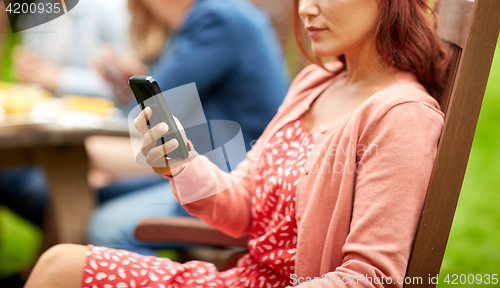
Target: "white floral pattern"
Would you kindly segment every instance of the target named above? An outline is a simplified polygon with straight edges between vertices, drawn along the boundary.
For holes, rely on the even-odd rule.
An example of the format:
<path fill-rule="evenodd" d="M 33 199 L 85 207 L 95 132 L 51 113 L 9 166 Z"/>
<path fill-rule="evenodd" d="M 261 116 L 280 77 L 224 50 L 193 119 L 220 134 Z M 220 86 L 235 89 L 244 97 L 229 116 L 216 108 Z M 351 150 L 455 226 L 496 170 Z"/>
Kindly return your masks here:
<path fill-rule="evenodd" d="M 265 146 L 259 163 L 260 171 L 255 177 L 255 188 L 252 200 L 252 218 L 251 239 L 249 243 L 250 253 L 261 263 L 265 264 L 277 272 L 285 279 L 290 279 L 290 274 L 294 273 L 294 263 L 297 240 L 297 225 L 295 217 L 295 192 L 299 181 L 299 177 L 307 158 L 311 153 L 317 132 L 307 133 L 301 118 L 288 124 L 278 131 L 274 136 Z"/>

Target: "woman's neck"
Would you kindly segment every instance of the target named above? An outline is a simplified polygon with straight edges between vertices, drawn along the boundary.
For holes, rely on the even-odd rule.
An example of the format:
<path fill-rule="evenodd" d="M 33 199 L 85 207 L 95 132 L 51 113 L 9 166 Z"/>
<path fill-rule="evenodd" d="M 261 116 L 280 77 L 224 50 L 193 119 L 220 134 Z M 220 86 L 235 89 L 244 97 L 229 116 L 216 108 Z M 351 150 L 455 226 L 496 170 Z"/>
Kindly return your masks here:
<path fill-rule="evenodd" d="M 355 85 L 360 87 L 364 87 L 375 90 L 384 87 L 405 72 L 397 68 L 386 63 L 382 58 L 377 49 L 374 41 L 366 41 L 363 45 L 351 50 L 345 54 L 346 66 L 346 74 L 345 85 Z"/>

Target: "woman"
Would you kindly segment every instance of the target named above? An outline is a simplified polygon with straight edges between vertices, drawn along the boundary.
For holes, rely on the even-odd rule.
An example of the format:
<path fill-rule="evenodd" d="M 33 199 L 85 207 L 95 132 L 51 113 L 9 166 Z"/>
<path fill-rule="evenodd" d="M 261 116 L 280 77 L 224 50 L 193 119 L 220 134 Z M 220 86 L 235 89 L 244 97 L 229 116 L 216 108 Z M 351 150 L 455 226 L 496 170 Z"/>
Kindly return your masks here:
<path fill-rule="evenodd" d="M 173 191 L 179 199 L 178 191 L 185 195 L 210 193 L 233 179 L 242 178 L 239 182 L 219 193 L 184 205 L 189 212 L 229 235 L 237 237 L 250 233 L 249 252 L 238 263 L 236 268 L 218 273 L 210 263 L 194 261 L 182 264 L 159 258 L 150 258 L 106 248 L 66 245 L 54 247 L 41 257 L 26 287 L 242 287 L 283 287 L 297 284 L 301 287 L 310 287 L 306 277 L 326 277 L 313 283 L 322 287 L 358 286 L 373 287 L 385 284 L 401 286 L 431 171 L 443 122 L 443 115 L 436 100 L 425 90 L 438 91 L 447 65 L 447 55 L 428 16 L 428 7 L 424 0 L 300 0 L 295 6 L 311 41 L 311 48 L 316 57 L 339 57 L 340 61 L 325 65 L 327 70 L 317 65 L 309 66 L 295 79 L 279 111 L 237 170 L 229 175 L 219 170 L 203 156 L 193 157 L 197 154 L 192 150 L 190 159 L 182 161 L 169 161 L 170 169 L 156 167 L 165 160 L 161 156 L 177 147 L 174 140 L 152 149 L 150 140 L 166 130 L 165 125 L 159 125 L 148 131 L 143 116 L 152 116 L 149 108 L 136 119 L 136 127 L 144 136 L 143 151 L 156 172 L 174 180 Z"/>

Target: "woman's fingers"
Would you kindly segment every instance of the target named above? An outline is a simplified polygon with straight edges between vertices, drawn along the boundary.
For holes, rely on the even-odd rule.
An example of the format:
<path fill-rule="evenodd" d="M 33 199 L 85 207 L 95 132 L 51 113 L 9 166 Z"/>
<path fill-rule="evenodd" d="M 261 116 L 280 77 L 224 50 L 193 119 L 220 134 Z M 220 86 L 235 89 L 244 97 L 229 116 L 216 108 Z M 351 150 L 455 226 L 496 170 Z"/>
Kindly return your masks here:
<path fill-rule="evenodd" d="M 141 150 L 144 156 L 148 156 L 148 154 L 152 148 L 156 145 L 157 139 L 158 139 L 164 134 L 168 132 L 169 128 L 167 124 L 163 122 L 156 125 L 156 126 L 149 130 L 143 135 L 142 140 L 143 141 L 142 145 Z"/>
<path fill-rule="evenodd" d="M 142 137 L 149 129 L 147 123 L 151 118 L 152 114 L 152 110 L 150 107 L 146 107 L 143 111 L 141 111 L 139 115 L 134 119 L 134 125 Z"/>
<path fill-rule="evenodd" d="M 190 151 L 188 156 L 184 159 L 168 159 L 164 158 L 157 161 L 152 167 L 155 172 L 156 173 L 161 175 L 168 176 L 174 175 L 179 173 L 183 170 L 185 166 L 197 156 L 200 155 L 195 151 Z"/>
<path fill-rule="evenodd" d="M 134 120 L 134 125 L 140 134 L 142 139 L 141 153 L 145 156 L 147 164 L 153 168 L 156 173 L 163 175 L 169 175 L 176 174 L 184 169 L 184 166 L 198 155 L 195 151 L 190 151 L 188 157 L 184 159 L 168 159 L 164 156 L 178 148 L 179 144 L 176 139 L 169 140 L 161 146 L 155 147 L 158 139 L 163 135 L 168 132 L 169 128 L 167 124 L 163 122 L 150 129 L 147 124 L 149 119 L 151 119 L 153 111 L 152 111 L 151 107 L 146 107 Z M 183 139 L 190 149 L 193 148 L 191 143 L 188 139 L 182 126 L 178 119 L 174 117 L 175 122 L 179 129 Z"/>
<path fill-rule="evenodd" d="M 176 139 L 172 139 L 160 146 L 152 148 L 147 155 L 146 158 L 147 163 L 151 166 L 155 164 L 167 154 L 175 150 L 179 145 L 178 141 Z M 161 164 L 163 165 L 159 167 L 165 167 L 165 165 Z"/>

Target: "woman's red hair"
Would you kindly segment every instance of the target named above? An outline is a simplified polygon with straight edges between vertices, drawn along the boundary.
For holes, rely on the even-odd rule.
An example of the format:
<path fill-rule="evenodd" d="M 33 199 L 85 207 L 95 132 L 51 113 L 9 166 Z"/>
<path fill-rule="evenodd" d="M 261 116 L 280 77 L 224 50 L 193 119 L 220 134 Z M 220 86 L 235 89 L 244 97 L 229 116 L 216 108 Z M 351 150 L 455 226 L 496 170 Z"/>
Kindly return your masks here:
<path fill-rule="evenodd" d="M 378 2 L 379 8 L 379 22 L 376 31 L 377 48 L 384 61 L 390 65 L 415 74 L 430 94 L 439 100 L 439 95 L 441 91 L 449 61 L 449 51 L 437 34 L 437 16 L 435 12 L 428 4 L 428 0 L 372 0 Z M 316 63 L 322 66 L 321 61 L 310 56 L 304 47 L 301 21 L 298 14 L 299 0 L 294 0 L 294 29 L 295 37 L 301 50 L 311 62 Z M 338 59 L 345 62 L 345 58 L 341 55 Z"/>

